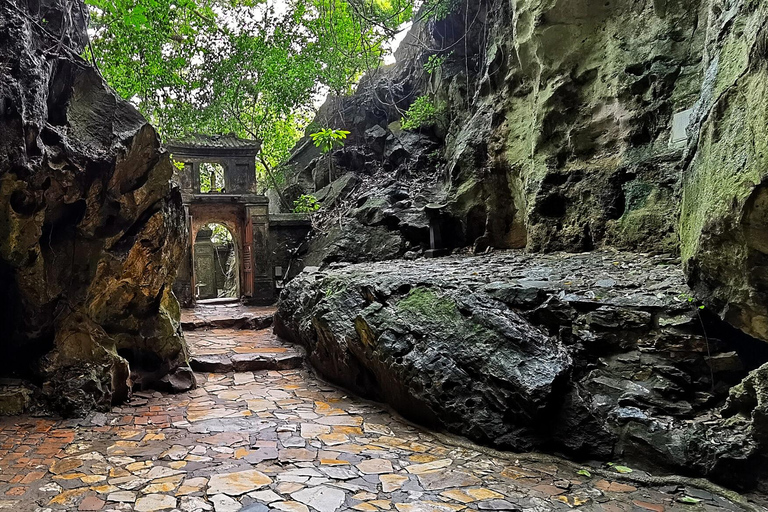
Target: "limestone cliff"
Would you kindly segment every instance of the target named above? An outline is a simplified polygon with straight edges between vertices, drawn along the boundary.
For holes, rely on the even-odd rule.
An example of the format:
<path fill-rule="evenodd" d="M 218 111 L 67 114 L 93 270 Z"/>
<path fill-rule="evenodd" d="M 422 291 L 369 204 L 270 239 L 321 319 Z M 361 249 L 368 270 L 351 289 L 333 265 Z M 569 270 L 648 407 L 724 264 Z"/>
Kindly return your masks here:
<path fill-rule="evenodd" d="M 114 95 L 95 68 L 79 57 L 85 43 L 85 7 L 77 0 L 11 1 L 0 4 L 0 68 L 0 272 L 0 376 L 28 379 L 44 403 L 70 415 L 95 407 L 103 408 L 128 396 L 133 385 L 158 385 L 172 389 L 187 389 L 195 384 L 187 363 L 187 350 L 180 332 L 178 304 L 170 291 L 185 235 L 179 195 L 170 188 L 172 166 L 154 131 L 132 105 Z"/>
<path fill-rule="evenodd" d="M 696 293 L 733 325 L 756 337 L 768 341 L 768 90 L 768 4 L 757 1 L 726 1 L 713 4 L 708 24 L 704 68 L 706 72 L 693 126 L 695 137 L 691 140 L 687 164 L 683 178 L 683 200 L 680 227 L 683 257 Z"/>
<path fill-rule="evenodd" d="M 458 247 L 526 248 L 533 251 L 581 251 L 605 246 L 660 252 L 678 251 L 677 218 L 684 144 L 670 144 L 674 114 L 693 107 L 699 96 L 708 4 L 699 0 L 677 2 L 517 1 L 460 2 L 444 20 L 424 19 L 416 24 L 400 49 L 398 64 L 367 77 L 354 97 L 330 99 L 315 122 L 352 131 L 351 145 L 335 154 L 337 176 L 349 171 L 360 181 L 376 180 L 387 192 L 377 196 L 367 185 L 353 195 L 348 223 L 356 226 L 397 228 L 401 241 L 399 254 L 422 248 L 427 241 L 425 221 L 419 210 L 426 202 L 447 203 L 449 239 Z M 291 180 L 305 191 L 317 190 L 321 199 L 336 200 L 337 190 L 321 188 L 328 185 L 324 162 L 307 146 L 301 146 L 292 159 Z M 415 130 L 403 131 L 399 125 L 403 112 L 421 96 L 438 109 L 434 119 Z"/>
<path fill-rule="evenodd" d="M 644 252 L 681 254 L 697 298 L 746 333 L 768 341 L 768 282 L 766 278 L 766 165 L 763 145 L 766 120 L 766 3 L 742 0 L 629 1 L 603 2 L 595 0 L 456 2 L 446 18 L 437 20 L 422 12 L 399 51 L 397 64 L 366 76 L 355 96 L 330 99 L 316 118 L 316 125 L 352 130 L 348 146 L 332 154 L 336 180 L 329 185 L 327 158 L 305 142 L 298 146 L 287 168 L 289 194 L 314 193 L 335 213 L 309 246 L 306 262 L 311 265 L 340 261 L 355 262 L 417 256 L 428 246 L 428 223 L 422 207 L 429 203 L 445 203 L 444 237 L 453 248 L 523 248 L 532 252 L 585 251 L 607 247 Z M 416 129 L 402 130 L 399 120 L 420 97 L 434 107 L 434 115 Z"/>

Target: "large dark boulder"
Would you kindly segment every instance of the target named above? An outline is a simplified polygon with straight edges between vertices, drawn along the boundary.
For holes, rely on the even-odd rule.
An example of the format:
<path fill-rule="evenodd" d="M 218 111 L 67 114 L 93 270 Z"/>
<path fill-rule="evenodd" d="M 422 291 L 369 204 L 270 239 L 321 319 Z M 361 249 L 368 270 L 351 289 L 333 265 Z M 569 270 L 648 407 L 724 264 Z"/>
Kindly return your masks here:
<path fill-rule="evenodd" d="M 180 198 L 169 182 L 173 169 L 155 131 L 131 104 L 115 95 L 94 67 L 79 57 L 85 42 L 86 9 L 80 1 L 48 0 L 33 2 L 11 0 L 0 5 L 0 58 L 4 74 L 0 86 L 0 289 L 0 375 L 28 378 L 51 404 L 64 413 L 75 414 L 95 407 L 103 408 L 128 396 L 133 385 L 156 385 L 174 389 L 188 389 L 195 383 L 187 364 L 187 350 L 180 331 L 178 303 L 170 292 L 185 236 Z"/>
<path fill-rule="evenodd" d="M 730 410 L 739 411 L 741 424 L 718 417 L 732 386 L 738 384 L 755 362 L 749 358 L 758 340 L 733 341 L 733 335 L 689 302 L 683 273 L 675 259 L 609 252 L 572 255 L 534 255 L 512 252 L 487 256 L 329 266 L 326 270 L 307 269 L 283 290 L 275 323 L 278 334 L 306 346 L 310 362 L 327 378 L 365 396 L 386 401 L 409 418 L 503 448 L 552 450 L 578 457 L 626 460 L 635 465 L 705 475 L 736 486 L 750 486 L 765 473 L 765 460 L 760 454 L 764 390 L 746 383 L 738 399 L 732 393 Z M 703 334 L 704 321 L 708 324 L 708 337 Z"/>

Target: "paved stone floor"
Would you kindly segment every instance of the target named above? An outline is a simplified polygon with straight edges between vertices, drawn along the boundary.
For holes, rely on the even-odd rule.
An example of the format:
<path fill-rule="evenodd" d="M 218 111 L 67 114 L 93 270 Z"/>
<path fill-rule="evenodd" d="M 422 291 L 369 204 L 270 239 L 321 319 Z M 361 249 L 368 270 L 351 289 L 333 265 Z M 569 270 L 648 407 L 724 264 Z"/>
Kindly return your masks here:
<path fill-rule="evenodd" d="M 376 404 L 368 403 L 318 380 L 305 368 L 287 370 L 198 375 L 200 388 L 185 394 L 137 393 L 129 404 L 79 420 L 56 421 L 38 418 L 7 418 L 0 420 L 0 510 L 47 512 L 65 510 L 92 511 L 238 511 L 333 512 L 338 511 L 449 512 L 463 510 L 519 510 L 540 511 L 578 509 L 610 512 L 625 511 L 740 510 L 735 506 L 704 491 L 676 486 L 657 489 L 635 487 L 617 477 L 577 472 L 578 468 L 565 463 L 537 463 L 496 457 L 441 441 L 436 436 L 401 421 Z M 698 502 L 692 505 L 679 502 L 686 494 Z M 223 337 L 234 336 L 235 331 L 213 332 Z"/>

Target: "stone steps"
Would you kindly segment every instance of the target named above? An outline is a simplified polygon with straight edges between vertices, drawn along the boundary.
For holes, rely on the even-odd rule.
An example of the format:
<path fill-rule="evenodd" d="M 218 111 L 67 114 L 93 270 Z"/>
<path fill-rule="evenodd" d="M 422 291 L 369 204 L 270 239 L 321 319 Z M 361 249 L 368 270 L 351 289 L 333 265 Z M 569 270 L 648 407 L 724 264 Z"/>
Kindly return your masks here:
<path fill-rule="evenodd" d="M 271 370 L 286 370 L 300 368 L 303 364 L 304 358 L 303 354 L 295 353 L 290 353 L 275 355 L 271 355 L 252 353 L 225 355 L 209 355 L 193 356 L 190 361 L 191 368 L 197 372 L 220 373 Z"/>
<path fill-rule="evenodd" d="M 300 368 L 304 363 L 304 353 L 302 348 L 290 345 L 269 331 L 264 329 L 255 331 L 229 328 L 222 329 L 198 330 L 185 333 L 191 352 L 190 365 L 195 372 L 221 373 L 271 370 L 284 370 Z"/>
<path fill-rule="evenodd" d="M 231 304 L 200 304 L 194 308 L 182 310 L 181 323 L 183 331 L 191 331 L 205 329 L 242 329 L 259 330 L 268 328 L 272 326 L 275 307 L 254 307 L 244 306 L 238 303 Z"/>
<path fill-rule="evenodd" d="M 198 318 L 190 320 L 183 320 L 181 324 L 183 331 L 191 331 L 203 329 L 209 329 L 226 328 L 250 330 L 259 330 L 266 329 L 272 326 L 273 322 L 273 314 L 261 315 L 258 316 L 246 314 L 242 315 L 210 319 Z"/>

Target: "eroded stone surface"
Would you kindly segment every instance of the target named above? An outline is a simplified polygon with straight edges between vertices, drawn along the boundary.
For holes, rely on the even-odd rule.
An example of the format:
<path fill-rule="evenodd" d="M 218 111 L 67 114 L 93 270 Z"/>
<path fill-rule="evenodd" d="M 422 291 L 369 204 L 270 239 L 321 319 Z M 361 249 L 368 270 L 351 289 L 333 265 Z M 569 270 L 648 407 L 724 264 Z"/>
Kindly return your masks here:
<path fill-rule="evenodd" d="M 692 302 L 677 258 L 617 252 L 538 255 L 512 251 L 479 257 L 457 257 L 351 265 L 335 264 L 324 270 L 308 269 L 284 289 L 275 322 L 278 333 L 308 348 L 309 360 L 324 376 L 366 396 L 387 401 L 401 413 L 424 424 L 436 424 L 485 443 L 513 449 L 551 448 L 609 460 L 618 457 L 698 472 L 739 487 L 753 485 L 765 471 L 765 460 L 759 455 L 760 429 L 750 429 L 748 420 L 725 422 L 718 415 L 731 387 L 745 377 L 747 367 L 762 362 L 738 344 L 727 331 L 702 331 L 703 314 Z"/>
<path fill-rule="evenodd" d="M 181 324 L 185 332 L 199 329 L 218 328 L 245 329 L 263 329 L 271 326 L 275 308 L 270 306 L 255 307 L 251 306 L 244 306 L 239 303 L 212 305 L 199 304 L 192 308 L 186 308 L 182 310 L 181 319 Z"/>
<path fill-rule="evenodd" d="M 73 416 L 121 402 L 129 396 L 132 385 L 182 390 L 195 386 L 180 329 L 178 303 L 170 291 L 180 259 L 185 233 L 180 194 L 168 183 L 174 170 L 157 134 L 131 103 L 116 96 L 97 71 L 79 56 L 86 42 L 85 16 L 77 15 L 79 5 L 57 0 L 29 3 L 13 0 L 0 4 L 0 22 L 4 36 L 0 56 L 7 71 L 0 87 L 0 217 L 0 318 L 5 334 L 0 345 L 0 375 L 34 375 L 36 405 Z M 52 19 L 44 28 L 38 20 Z"/>

